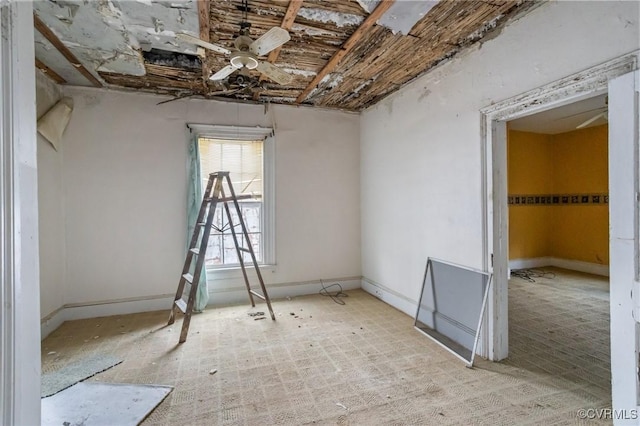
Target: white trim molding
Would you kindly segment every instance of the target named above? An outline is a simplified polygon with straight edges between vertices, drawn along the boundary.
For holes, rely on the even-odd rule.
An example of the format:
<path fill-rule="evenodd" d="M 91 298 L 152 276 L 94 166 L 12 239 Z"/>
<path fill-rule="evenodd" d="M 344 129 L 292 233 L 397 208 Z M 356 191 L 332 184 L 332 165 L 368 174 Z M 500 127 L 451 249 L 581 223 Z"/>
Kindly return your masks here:
<path fill-rule="evenodd" d="M 252 127 L 242 126 L 213 125 L 207 124 L 191 124 L 191 123 L 186 126 L 193 132 L 202 137 L 208 137 L 227 140 L 239 140 L 244 141 L 263 140 L 272 135 L 273 135 L 273 129 L 257 126 Z"/>
<path fill-rule="evenodd" d="M 43 339 L 65 322 L 73 320 L 131 314 L 145 312 L 167 310 L 167 319 L 174 300 L 174 294 L 163 294 L 154 296 L 73 304 L 66 305 L 58 309 L 41 320 L 41 334 Z M 245 305 L 250 308 L 246 287 L 240 278 L 236 278 L 229 282 L 225 282 L 225 288 L 217 282 L 215 287 L 209 286 L 209 297 L 208 310 L 217 306 L 232 305 Z M 284 298 L 316 294 L 323 288 L 320 279 L 306 282 L 266 284 L 272 301 Z M 343 277 L 345 278 L 323 279 L 322 283 L 326 286 L 336 283 L 340 284 L 343 290 L 360 289 L 360 277 Z M 277 303 L 274 308 L 277 312 Z M 262 302 L 258 301 L 257 306 Z"/>
<path fill-rule="evenodd" d="M 480 111 L 481 117 L 481 135 L 483 193 L 482 197 L 483 213 L 483 265 L 494 274 L 494 284 L 489 297 L 487 325 L 484 329 L 489 331 L 488 342 L 488 357 L 492 360 L 500 360 L 508 357 L 508 287 L 507 283 L 509 271 L 508 262 L 508 217 L 506 163 L 506 122 L 512 120 L 592 97 L 607 92 L 609 80 L 637 69 L 640 55 L 640 51 L 634 51 L 551 83 L 488 106 Z"/>
<path fill-rule="evenodd" d="M 368 293 L 413 318 L 415 317 L 418 305 L 418 301 L 409 298 L 387 287 L 382 284 L 368 278 L 362 276 L 361 283 L 361 288 Z"/>
<path fill-rule="evenodd" d="M 40 424 L 40 346 L 38 321 L 40 308 L 38 234 L 35 80 L 33 25 L 33 7 L 31 1 L 3 2 L 0 7 L 0 141 L 0 425 L 31 425 Z"/>
<path fill-rule="evenodd" d="M 509 261 L 509 271 L 520 269 L 524 269 L 537 268 L 549 266 L 601 276 L 609 277 L 609 266 L 607 265 L 593 263 L 575 260 L 552 257 L 539 257 L 537 258 L 513 259 Z"/>

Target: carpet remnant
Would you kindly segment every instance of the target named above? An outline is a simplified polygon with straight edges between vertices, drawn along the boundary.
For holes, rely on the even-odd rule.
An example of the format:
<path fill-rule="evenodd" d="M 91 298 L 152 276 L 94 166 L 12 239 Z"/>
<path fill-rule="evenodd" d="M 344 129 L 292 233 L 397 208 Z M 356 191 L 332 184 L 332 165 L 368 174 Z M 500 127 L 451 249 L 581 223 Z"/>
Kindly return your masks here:
<path fill-rule="evenodd" d="M 109 383 L 80 382 L 54 395 L 41 400 L 42 416 L 42 426 L 74 425 L 135 426 L 144 420 L 167 396 L 173 390 L 173 386 L 119 384 Z"/>
<path fill-rule="evenodd" d="M 77 383 L 93 376 L 123 362 L 122 358 L 115 357 L 111 355 L 95 355 L 78 361 L 71 364 L 51 373 L 42 375 L 41 384 L 41 398 L 48 397 L 72 386 Z"/>

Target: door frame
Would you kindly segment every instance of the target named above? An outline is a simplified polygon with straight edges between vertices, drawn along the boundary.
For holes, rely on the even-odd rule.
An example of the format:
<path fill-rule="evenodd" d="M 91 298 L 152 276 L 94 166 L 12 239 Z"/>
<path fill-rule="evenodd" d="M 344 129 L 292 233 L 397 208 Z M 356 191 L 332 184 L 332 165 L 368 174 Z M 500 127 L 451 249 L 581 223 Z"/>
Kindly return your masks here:
<path fill-rule="evenodd" d="M 494 278 L 487 306 L 487 313 L 483 327 L 488 332 L 481 355 L 495 361 L 508 357 L 508 230 L 506 122 L 599 95 L 607 92 L 609 80 L 637 69 L 640 56 L 640 50 L 619 57 L 575 74 L 486 107 L 481 110 L 481 137 L 483 192 L 483 269 L 492 272 Z"/>
<path fill-rule="evenodd" d="M 29 1 L 16 1 L 0 0 L 0 120 L 0 425 L 40 424 L 41 405 L 40 400 L 40 310 L 38 236 L 36 128 L 33 4 Z"/>
<path fill-rule="evenodd" d="M 640 335 L 640 311 L 639 252 L 639 174 L 639 127 L 640 115 L 638 101 L 640 85 L 640 72 L 636 70 L 613 79 L 609 83 L 609 165 L 610 259 L 610 319 L 611 365 L 612 381 L 616 386 L 612 387 L 613 419 L 616 424 L 638 424 L 638 401 L 639 393 L 638 360 Z"/>

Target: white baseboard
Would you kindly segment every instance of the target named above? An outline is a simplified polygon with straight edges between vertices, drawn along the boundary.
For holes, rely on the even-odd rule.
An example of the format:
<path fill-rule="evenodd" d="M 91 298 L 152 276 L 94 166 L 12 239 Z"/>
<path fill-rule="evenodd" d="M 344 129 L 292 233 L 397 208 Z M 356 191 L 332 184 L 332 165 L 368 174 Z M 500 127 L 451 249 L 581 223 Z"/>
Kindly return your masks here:
<path fill-rule="evenodd" d="M 361 280 L 361 287 L 363 290 L 413 318 L 416 315 L 418 303 L 415 301 L 388 288 L 381 284 L 364 277 Z"/>
<path fill-rule="evenodd" d="M 167 315 L 172 305 L 174 295 L 164 295 L 137 298 L 66 305 L 58 309 L 41 320 L 41 339 L 45 338 L 66 321 L 90 318 L 163 310 L 167 310 Z M 270 299 L 275 299 L 313 294 L 317 293 L 322 289 L 320 280 L 294 283 L 267 284 Z M 246 287 L 238 287 L 209 289 L 209 301 L 208 306 L 216 306 L 243 303 L 248 303 L 248 297 Z M 344 278 L 322 280 L 326 286 L 339 282 L 344 291 L 361 288 L 360 277 L 348 277 Z M 262 303 L 258 298 L 256 304 Z"/>
<path fill-rule="evenodd" d="M 551 257 L 538 257 L 540 258 L 518 259 L 509 260 L 509 270 L 536 268 L 547 266 L 552 266 L 560 268 L 602 276 L 609 276 L 609 265 L 604 265 L 574 260 Z"/>
<path fill-rule="evenodd" d="M 318 293 L 322 288 L 320 280 L 293 283 L 268 284 L 267 288 L 271 299 L 277 299 L 314 294 Z M 248 302 L 248 295 L 245 286 L 235 286 L 237 287 L 225 288 L 209 289 L 209 299 L 208 306 L 215 306 L 235 304 Z M 360 277 L 347 277 L 343 278 L 331 279 L 322 280 L 326 287 L 337 282 L 341 285 L 343 290 L 351 290 L 361 288 Z M 259 298 L 255 303 L 260 303 Z"/>
<path fill-rule="evenodd" d="M 128 314 L 161 310 L 165 309 L 168 311 L 173 300 L 173 295 L 161 295 L 144 298 L 137 298 L 107 301 L 103 301 L 80 304 L 73 304 L 65 305 L 41 320 L 41 339 L 43 339 L 65 322 L 74 320 Z"/>

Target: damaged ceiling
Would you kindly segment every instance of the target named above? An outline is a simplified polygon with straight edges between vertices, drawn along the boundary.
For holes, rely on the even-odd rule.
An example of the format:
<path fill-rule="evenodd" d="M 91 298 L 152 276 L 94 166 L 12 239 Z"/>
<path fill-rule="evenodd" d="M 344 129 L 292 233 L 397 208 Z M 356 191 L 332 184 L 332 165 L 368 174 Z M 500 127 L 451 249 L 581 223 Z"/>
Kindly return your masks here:
<path fill-rule="evenodd" d="M 480 42 L 512 15 L 531 7 L 536 1 L 508 0 L 477 1 L 445 0 L 435 1 L 379 0 L 324 1 L 314 0 L 249 0 L 245 9 L 241 0 L 186 0 L 163 1 L 154 0 L 122 1 L 114 0 L 80 1 L 40 0 L 34 2 L 36 66 L 59 84 L 131 88 L 182 97 L 199 96 L 291 104 L 303 104 L 357 111 L 370 106 L 411 80 L 470 45 Z M 229 56 L 196 46 L 176 35 L 186 34 L 231 50 L 244 17 L 250 24 L 249 35 L 254 41 L 273 27 L 282 27 L 289 32 L 292 39 L 259 59 L 272 63 L 287 74 L 291 81 L 286 84 L 278 84 L 255 70 L 237 71 L 220 81 L 212 81 L 208 77 L 229 64 Z"/>

